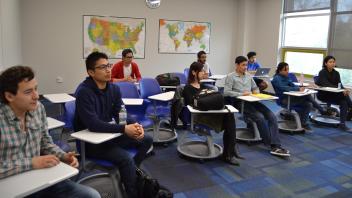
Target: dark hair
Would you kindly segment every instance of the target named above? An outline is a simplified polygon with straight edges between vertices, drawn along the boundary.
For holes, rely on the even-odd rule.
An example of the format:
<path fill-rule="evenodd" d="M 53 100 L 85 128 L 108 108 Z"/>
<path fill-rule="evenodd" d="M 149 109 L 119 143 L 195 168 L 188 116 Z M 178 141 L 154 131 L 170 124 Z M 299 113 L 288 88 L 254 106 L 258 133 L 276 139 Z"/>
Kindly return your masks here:
<path fill-rule="evenodd" d="M 206 52 L 204 51 L 199 51 L 197 54 L 198 59 L 200 59 L 202 55 L 206 54 Z"/>
<path fill-rule="evenodd" d="M 192 83 L 196 80 L 198 79 L 198 73 L 202 71 L 203 67 L 204 67 L 203 64 L 202 64 L 198 62 L 193 62 L 190 66 L 188 77 L 188 84 Z M 196 76 L 193 76 L 192 71 L 196 72 Z"/>
<path fill-rule="evenodd" d="M 15 95 L 17 94 L 18 88 L 18 84 L 24 80 L 29 81 L 33 79 L 35 75 L 33 71 L 30 67 L 26 66 L 14 66 L 7 69 L 1 73 L 0 78 L 0 98 L 2 102 L 7 103 L 8 103 L 7 99 L 5 97 L 5 92 L 9 92 Z"/>
<path fill-rule="evenodd" d="M 248 59 L 249 59 L 254 56 L 256 56 L 256 52 L 252 51 L 250 52 L 248 52 L 247 55 Z"/>
<path fill-rule="evenodd" d="M 325 68 L 326 68 L 326 65 L 325 65 L 330 59 L 334 59 L 332 60 L 336 61 L 336 58 L 333 56 L 329 55 L 324 58 L 322 67 Z"/>
<path fill-rule="evenodd" d="M 95 68 L 96 62 L 100 59 L 108 59 L 108 57 L 105 53 L 99 52 L 92 52 L 92 53 L 87 56 L 89 57 L 87 57 L 85 62 L 86 64 L 86 68 L 87 72 L 89 70 L 94 70 Z"/>
<path fill-rule="evenodd" d="M 276 72 L 276 74 L 280 74 L 278 73 L 285 68 L 287 65 L 288 67 L 288 63 L 284 62 L 280 62 L 277 67 Z"/>
<path fill-rule="evenodd" d="M 127 48 L 128 49 L 124 49 L 122 52 L 122 57 L 126 57 L 126 56 L 128 53 L 132 53 L 133 55 L 133 51 L 131 49 Z"/>
<path fill-rule="evenodd" d="M 242 56 L 238 56 L 237 58 L 236 56 L 235 63 L 238 64 L 239 64 L 243 62 L 248 61 L 246 57 Z"/>

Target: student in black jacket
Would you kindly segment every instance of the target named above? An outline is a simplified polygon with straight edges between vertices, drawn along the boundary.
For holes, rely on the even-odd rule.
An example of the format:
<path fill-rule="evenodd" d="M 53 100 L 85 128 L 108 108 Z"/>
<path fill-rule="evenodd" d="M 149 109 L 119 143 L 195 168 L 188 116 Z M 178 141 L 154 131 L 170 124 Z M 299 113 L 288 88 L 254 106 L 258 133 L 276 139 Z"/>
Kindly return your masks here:
<path fill-rule="evenodd" d="M 345 122 L 348 113 L 348 109 L 352 109 L 352 102 L 350 96 L 349 98 L 350 90 L 346 89 L 342 92 L 336 93 L 324 91 L 319 91 L 317 95 L 318 99 L 324 102 L 340 105 L 340 124 L 339 128 L 345 131 L 352 132 L 352 130 L 346 126 Z M 331 56 L 328 56 L 324 58 L 323 64 L 323 68 L 319 73 L 318 80 L 316 84 L 323 87 L 333 87 L 337 88 L 340 84 L 341 88 L 344 88 L 342 84 L 341 83 L 339 72 L 334 69 L 335 67 L 335 61 L 336 61 L 335 57 Z"/>
<path fill-rule="evenodd" d="M 152 146 L 153 139 L 145 134 L 142 125 L 135 123 L 119 124 L 119 113 L 122 103 L 121 94 L 118 86 L 110 83 L 111 77 L 111 65 L 106 54 L 98 52 L 93 52 L 86 58 L 86 68 L 89 76 L 78 87 L 76 91 L 76 106 L 74 128 L 76 131 L 88 128 L 90 131 L 114 133 L 122 133 L 122 136 L 100 144 L 91 144 L 87 143 L 86 148 L 87 156 L 110 161 L 116 165 L 120 172 L 122 181 L 124 185 L 129 198 L 137 198 L 137 186 L 136 182 L 137 178 L 135 165 L 139 166 L 145 157 L 148 150 Z M 137 154 L 132 158 L 127 151 L 126 148 L 131 146 L 137 148 Z M 115 119 L 115 123 L 110 123 L 113 117 Z"/>
<path fill-rule="evenodd" d="M 227 114 L 217 114 L 197 115 L 195 118 L 195 122 L 203 124 L 212 128 L 217 131 L 221 131 L 224 130 L 223 139 L 224 148 L 223 155 L 223 160 L 228 163 L 232 165 L 240 165 L 236 158 L 242 158 L 238 153 L 235 141 L 236 141 L 236 128 L 234 115 L 232 112 Z M 184 88 L 183 93 L 184 101 L 185 105 L 192 105 L 193 101 L 193 97 L 201 90 L 206 88 L 199 81 L 203 79 L 205 71 L 202 64 L 198 62 L 193 62 L 190 67 L 189 72 L 188 78 L 188 82 Z"/>

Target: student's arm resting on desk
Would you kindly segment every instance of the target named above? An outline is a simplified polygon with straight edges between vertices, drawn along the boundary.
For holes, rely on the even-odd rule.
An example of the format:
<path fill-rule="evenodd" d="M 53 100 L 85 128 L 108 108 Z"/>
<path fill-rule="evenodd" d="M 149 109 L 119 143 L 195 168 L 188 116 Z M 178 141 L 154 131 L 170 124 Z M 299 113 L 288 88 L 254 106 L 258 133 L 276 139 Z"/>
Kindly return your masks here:
<path fill-rule="evenodd" d="M 13 175 L 18 174 L 22 172 L 27 171 L 32 169 L 32 158 L 21 158 L 23 159 L 13 160 L 3 160 L 3 158 L 0 162 L 0 179 Z"/>
<path fill-rule="evenodd" d="M 252 76 L 251 78 L 251 89 L 252 93 L 259 93 L 259 89 L 256 84 Z"/>
<path fill-rule="evenodd" d="M 95 108 L 95 104 L 94 99 L 90 96 L 93 94 L 90 94 L 91 90 L 85 89 L 81 89 L 77 95 L 76 100 L 76 114 L 77 112 L 81 122 L 91 131 L 98 132 L 123 133 L 125 129 L 125 125 L 109 124 L 111 123 L 107 122 L 100 120 L 96 112 Z"/>

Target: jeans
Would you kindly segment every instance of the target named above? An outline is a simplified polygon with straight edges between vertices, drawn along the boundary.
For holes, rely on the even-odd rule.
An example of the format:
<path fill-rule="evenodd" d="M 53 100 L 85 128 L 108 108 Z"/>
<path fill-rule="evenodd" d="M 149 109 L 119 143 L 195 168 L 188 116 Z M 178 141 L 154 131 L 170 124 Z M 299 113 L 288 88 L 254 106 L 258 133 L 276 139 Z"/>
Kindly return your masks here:
<path fill-rule="evenodd" d="M 100 198 L 100 194 L 94 189 L 90 187 L 79 184 L 74 182 L 70 180 L 66 180 L 61 182 L 47 188 L 28 196 L 30 198 L 39 198 L 43 197 L 44 198 L 48 197 L 55 198 L 68 198 L 72 197 L 73 198 Z"/>
<path fill-rule="evenodd" d="M 352 103 L 351 99 L 348 95 L 346 96 L 343 95 L 343 93 L 329 93 L 327 94 L 323 92 L 323 93 L 318 92 L 318 99 L 324 102 L 332 104 L 336 104 L 339 105 L 340 109 L 340 122 L 341 124 L 345 124 L 349 108 L 352 108 Z"/>
<path fill-rule="evenodd" d="M 224 156 L 227 157 L 233 157 L 235 154 L 235 150 L 236 132 L 236 128 L 234 114 L 232 113 L 228 113 L 230 114 L 225 114 L 223 118 L 224 118 L 223 121 L 224 132 L 223 136 L 224 152 Z"/>
<path fill-rule="evenodd" d="M 278 136 L 278 122 L 276 117 L 274 113 L 268 108 L 263 104 L 259 102 L 245 102 L 244 109 L 244 116 L 251 118 L 256 124 L 257 124 L 259 132 L 263 140 L 265 145 L 270 145 L 273 147 L 280 147 L 281 145 L 280 140 Z M 237 107 L 239 107 L 240 103 L 236 105 L 235 104 L 236 108 L 241 109 Z"/>
<path fill-rule="evenodd" d="M 320 113 L 323 113 L 324 109 L 317 103 L 311 95 L 305 95 L 307 96 L 295 97 L 290 96 L 290 108 L 291 110 L 294 105 L 295 107 L 296 105 L 297 109 L 293 108 L 294 109 L 296 110 L 300 117 L 301 122 L 303 125 L 307 124 L 308 118 L 309 118 L 309 114 L 313 107 L 319 110 Z M 287 106 L 287 103 L 288 99 L 284 99 L 282 102 L 283 104 Z"/>
<path fill-rule="evenodd" d="M 117 166 L 121 175 L 121 179 L 126 189 L 127 197 L 133 198 L 137 198 L 137 189 L 136 182 L 137 178 L 136 171 L 136 165 L 139 166 L 142 162 L 146 156 L 146 154 L 153 142 L 153 139 L 149 136 L 145 135 L 142 140 L 138 141 L 129 137 L 125 135 L 121 136 L 104 143 L 96 145 L 91 144 L 87 144 L 87 156 L 90 157 L 106 160 L 111 162 Z M 137 152 L 133 159 L 129 153 L 128 153 L 127 148 L 136 148 Z"/>

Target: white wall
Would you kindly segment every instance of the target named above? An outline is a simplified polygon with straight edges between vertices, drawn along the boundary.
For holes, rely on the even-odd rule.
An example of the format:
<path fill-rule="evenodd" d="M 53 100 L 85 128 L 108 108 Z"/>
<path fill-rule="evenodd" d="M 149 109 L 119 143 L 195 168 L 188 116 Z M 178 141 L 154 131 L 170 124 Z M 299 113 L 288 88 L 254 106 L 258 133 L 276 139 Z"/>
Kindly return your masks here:
<path fill-rule="evenodd" d="M 21 44 L 21 30 L 20 15 L 20 11 L 19 0 L 0 0 L 0 70 L 11 66 L 20 64 L 22 63 Z"/>
<path fill-rule="evenodd" d="M 253 50 L 257 52 L 257 58 L 263 67 L 271 67 L 276 68 L 278 61 L 278 54 L 280 27 L 280 17 L 282 6 L 282 0 L 256 0 L 255 8 L 251 11 L 255 16 L 255 27 L 248 35 L 251 37 L 248 50 Z"/>
<path fill-rule="evenodd" d="M 78 84 L 86 75 L 84 60 L 82 56 L 82 15 L 99 15 L 146 18 L 146 40 L 145 59 L 135 59 L 140 66 L 142 76 L 154 77 L 160 73 L 176 71 L 182 71 L 196 59 L 196 54 L 158 54 L 158 22 L 160 18 L 192 21 L 211 22 L 211 49 L 208 59 L 214 73 L 225 74 L 232 70 L 233 61 L 236 48 L 235 35 L 237 28 L 236 0 L 164 0 L 158 9 L 150 9 L 145 6 L 145 1 L 141 0 L 73 0 L 21 0 L 22 47 L 23 59 L 24 64 L 32 66 L 36 71 L 39 82 L 40 93 L 73 92 Z M 55 83 L 56 76 L 63 77 L 64 83 Z"/>

